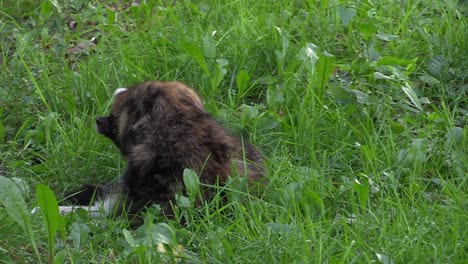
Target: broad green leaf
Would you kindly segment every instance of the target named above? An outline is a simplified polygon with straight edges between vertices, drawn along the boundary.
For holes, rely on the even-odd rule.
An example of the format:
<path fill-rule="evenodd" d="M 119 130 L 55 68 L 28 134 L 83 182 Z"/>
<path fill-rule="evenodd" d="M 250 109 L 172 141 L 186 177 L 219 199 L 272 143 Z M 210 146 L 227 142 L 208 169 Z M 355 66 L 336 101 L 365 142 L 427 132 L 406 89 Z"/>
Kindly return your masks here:
<path fill-rule="evenodd" d="M 281 86 L 277 85 L 270 85 L 268 88 L 267 92 L 266 97 L 267 102 L 270 107 L 277 107 L 284 103 L 285 99 L 284 95 L 285 91 L 283 90 Z"/>
<path fill-rule="evenodd" d="M 431 103 L 428 97 L 420 97 L 419 100 L 421 104 L 431 104 Z"/>
<path fill-rule="evenodd" d="M 263 112 L 262 110 L 266 108 L 265 105 L 261 104 L 254 104 L 253 106 L 244 104 L 243 103 L 240 107 L 241 115 L 241 127 L 245 127 L 258 119 Z"/>
<path fill-rule="evenodd" d="M 40 262 L 39 254 L 36 245 L 33 231 L 31 221 L 31 217 L 24 200 L 18 187 L 9 179 L 3 176 L 0 176 L 0 203 L 3 205 L 5 210 L 8 214 L 24 231 L 28 236 L 34 249 L 34 250 Z"/>
<path fill-rule="evenodd" d="M 430 86 L 437 86 L 441 84 L 441 82 L 437 79 L 432 76 L 425 74 L 422 75 L 418 78 L 426 84 Z"/>
<path fill-rule="evenodd" d="M 216 61 L 220 68 L 221 69 L 225 70 L 223 72 L 224 75 L 226 72 L 225 68 L 229 63 L 229 61 L 225 59 L 217 59 Z"/>
<path fill-rule="evenodd" d="M 289 184 L 284 187 L 285 192 L 283 193 L 285 202 L 288 204 L 295 204 L 301 200 L 303 191 L 303 183 L 301 182 L 294 182 Z"/>
<path fill-rule="evenodd" d="M 349 92 L 349 90 L 341 86 L 337 85 L 332 85 L 334 86 L 329 86 L 328 90 L 331 94 L 335 102 L 339 104 L 353 104 L 357 102 L 356 97 Z"/>
<path fill-rule="evenodd" d="M 374 79 L 378 80 L 380 79 L 391 80 L 395 80 L 395 79 L 382 73 L 378 72 L 374 72 Z"/>
<path fill-rule="evenodd" d="M 356 10 L 352 8 L 340 6 L 338 9 L 338 14 L 344 26 L 347 26 L 356 13 Z"/>
<path fill-rule="evenodd" d="M 3 176 L 0 176 L 0 201 L 3 205 L 6 211 L 9 215 L 16 223 L 22 227 L 25 232 L 32 234 L 31 219 L 24 200 L 22 196 L 19 188 L 9 179 Z"/>
<path fill-rule="evenodd" d="M 57 122 L 58 114 L 55 112 L 51 112 L 42 120 L 41 124 L 44 128 L 44 132 L 49 135 L 57 129 Z"/>
<path fill-rule="evenodd" d="M 210 73 L 202 50 L 197 46 L 191 43 L 183 43 L 181 46 L 189 56 L 193 58 L 199 65 L 208 77 L 210 76 Z"/>
<path fill-rule="evenodd" d="M 308 198 L 307 201 L 309 203 L 312 205 L 316 206 L 320 208 L 323 208 L 324 203 L 322 197 L 317 193 L 313 191 L 309 190 L 308 190 L 304 192 L 304 195 Z"/>
<path fill-rule="evenodd" d="M 432 76 L 439 76 L 443 74 L 444 73 L 444 69 L 447 67 L 448 63 L 447 59 L 444 56 L 440 55 L 436 55 L 429 60 L 427 67 Z"/>
<path fill-rule="evenodd" d="M 259 117 L 261 117 L 257 122 L 257 126 L 260 132 L 261 131 L 266 130 L 270 130 L 275 129 L 278 125 L 280 121 L 280 120 L 276 114 L 273 114 L 269 112 L 264 112 L 266 113 L 262 113 Z"/>
<path fill-rule="evenodd" d="M 55 255 L 53 264 L 59 264 L 66 263 L 67 257 L 67 250 L 63 248 L 62 247 Z"/>
<path fill-rule="evenodd" d="M 377 29 L 373 26 L 375 25 L 363 23 L 358 26 L 358 29 L 362 35 L 365 39 L 368 39 L 373 36 L 377 33 Z"/>
<path fill-rule="evenodd" d="M 319 95 L 320 99 L 323 95 L 323 92 L 335 67 L 335 57 L 327 53 L 324 52 L 320 55 L 316 65 L 317 81 L 319 88 L 320 93 Z"/>
<path fill-rule="evenodd" d="M 319 58 L 316 51 L 317 50 L 317 46 L 312 43 L 306 43 L 306 47 L 301 48 L 300 52 L 299 53 L 299 60 L 303 61 L 307 69 L 310 70 L 313 74 L 315 71 L 315 66 Z"/>
<path fill-rule="evenodd" d="M 241 70 L 237 75 L 236 82 L 237 80 L 238 91 L 238 95 L 242 96 L 242 94 L 243 96 L 248 89 L 248 85 L 250 80 L 250 77 L 247 71 L 243 70 Z"/>
<path fill-rule="evenodd" d="M 367 60 L 367 63 L 371 62 L 375 62 L 379 60 L 381 57 L 381 56 L 377 50 L 375 48 L 375 44 L 371 41 L 361 42 L 361 47 L 362 51 L 361 55 Z"/>
<path fill-rule="evenodd" d="M 282 50 L 280 51 L 275 51 L 276 54 L 277 52 L 278 59 L 279 57 L 282 61 L 285 58 L 289 49 L 290 40 L 289 42 L 289 40 L 287 31 L 286 31 L 282 28 L 274 26 L 279 35 L 281 36 L 282 40 Z"/>
<path fill-rule="evenodd" d="M 176 205 L 180 208 L 191 208 L 193 207 L 193 203 L 191 203 L 190 199 L 187 197 L 183 195 L 177 195 L 177 193 L 175 197 Z"/>
<path fill-rule="evenodd" d="M 117 16 L 117 12 L 113 11 L 109 9 L 105 9 L 106 11 L 106 16 L 105 14 L 107 24 L 109 25 L 113 25 L 116 21 Z"/>
<path fill-rule="evenodd" d="M 194 14 L 199 15 L 200 13 L 200 12 L 199 8 L 198 8 L 196 3 L 189 2 L 191 3 L 189 5 L 191 9 Z"/>
<path fill-rule="evenodd" d="M 213 35 L 207 33 L 203 39 L 203 47 L 206 58 L 210 58 L 212 59 L 216 57 L 216 43 L 213 37 Z"/>
<path fill-rule="evenodd" d="M 448 132 L 445 137 L 446 137 L 446 141 L 444 145 L 445 150 L 446 149 L 449 149 L 453 147 L 454 146 L 462 146 L 463 142 L 463 129 L 459 127 L 452 127 Z"/>
<path fill-rule="evenodd" d="M 52 191 L 44 184 L 39 184 L 36 189 L 36 196 L 40 210 L 42 213 L 45 224 L 48 236 L 49 258 L 49 264 L 53 261 L 54 254 L 55 236 L 58 230 L 61 225 L 61 218 L 56 198 Z"/>
<path fill-rule="evenodd" d="M 404 82 L 406 83 L 402 86 L 402 89 L 411 101 L 416 108 L 421 111 L 423 110 L 422 107 L 421 103 L 414 90 L 408 82 Z"/>
<path fill-rule="evenodd" d="M 425 163 L 427 160 L 427 153 L 429 146 L 429 140 L 426 138 L 417 138 L 412 142 L 410 151 L 408 156 L 413 164 L 417 164 L 421 165 Z"/>
<path fill-rule="evenodd" d="M 196 172 L 192 170 L 188 169 L 184 169 L 183 175 L 183 179 L 186 189 L 186 191 L 190 199 L 193 201 L 198 192 L 200 181 L 199 183 L 199 178 Z"/>
<path fill-rule="evenodd" d="M 368 94 L 358 90 L 351 89 L 347 91 L 352 94 L 356 97 L 358 103 L 363 104 L 367 104 L 368 102 Z"/>
<path fill-rule="evenodd" d="M 72 239 L 74 246 L 75 250 L 80 250 L 81 245 L 82 243 L 87 241 L 89 237 L 90 229 L 85 223 L 74 222 L 71 227 L 71 230 L 70 235 Z"/>
<path fill-rule="evenodd" d="M 426 138 L 416 138 L 412 143 L 412 149 L 419 151 L 426 151 L 428 148 L 429 144 L 429 140 Z"/>
<path fill-rule="evenodd" d="M 54 9 L 52 4 L 51 1 L 43 1 L 40 6 L 40 13 L 43 18 L 43 19 L 47 19 L 52 14 L 53 10 Z"/>
<path fill-rule="evenodd" d="M 369 196 L 369 187 L 368 180 L 365 178 L 364 177 L 365 182 L 360 182 L 357 178 L 353 183 L 353 189 L 356 193 L 357 194 L 359 203 L 362 208 L 366 208 L 367 207 L 367 203 Z"/>
<path fill-rule="evenodd" d="M 25 145 L 27 146 L 33 142 L 35 142 L 39 144 L 44 144 L 45 142 L 45 135 L 41 130 L 33 129 L 28 131 L 27 131 L 24 138 Z"/>
<path fill-rule="evenodd" d="M 213 90 L 217 90 L 219 86 L 219 85 L 226 74 L 227 72 L 226 67 L 228 64 L 229 63 L 228 60 L 224 59 L 216 59 L 217 66 L 214 71 L 214 74 L 212 75 L 210 83 L 211 83 L 211 87 Z"/>
<path fill-rule="evenodd" d="M 407 72 L 403 72 L 398 68 L 400 67 L 389 66 L 388 67 L 396 79 L 400 81 L 406 81 L 410 78 L 405 74 Z"/>
<path fill-rule="evenodd" d="M 30 192 L 30 188 L 28 184 L 24 179 L 16 177 L 13 177 L 9 178 L 18 188 L 23 196 L 29 194 Z"/>
<path fill-rule="evenodd" d="M 124 236 L 124 237 L 128 244 L 132 247 L 137 247 L 139 246 L 135 241 L 132 235 L 128 230 L 124 229 L 123 228 L 122 232 Z"/>
<path fill-rule="evenodd" d="M 176 239 L 175 232 L 172 227 L 165 223 L 159 223 L 155 224 L 153 229 L 152 231 L 152 235 L 153 241 L 159 241 L 159 243 L 161 243 L 172 246 L 177 245 L 177 241 Z"/>
<path fill-rule="evenodd" d="M 392 132 L 396 134 L 400 134 L 404 132 L 405 130 L 405 126 L 397 122 L 391 122 L 390 125 Z"/>
<path fill-rule="evenodd" d="M 149 228 L 148 227 L 144 227 L 137 230 L 137 237 L 142 234 L 143 231 L 145 235 L 149 234 L 146 232 L 150 231 L 150 234 L 152 239 L 152 243 L 156 244 L 161 243 L 163 243 L 167 245 L 177 245 L 177 241 L 175 238 L 175 232 L 173 228 L 167 224 L 165 223 L 159 223 L 155 224 L 151 224 Z"/>

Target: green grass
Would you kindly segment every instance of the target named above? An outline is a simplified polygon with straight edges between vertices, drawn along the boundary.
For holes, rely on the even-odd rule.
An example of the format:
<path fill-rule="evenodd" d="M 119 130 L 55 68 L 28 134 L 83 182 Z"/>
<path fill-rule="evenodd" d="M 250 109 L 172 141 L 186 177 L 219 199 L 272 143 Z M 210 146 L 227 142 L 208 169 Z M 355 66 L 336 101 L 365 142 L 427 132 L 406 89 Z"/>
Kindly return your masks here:
<path fill-rule="evenodd" d="M 136 230 L 130 228 L 126 219 L 91 220 L 82 212 L 65 217 L 65 232 L 51 241 L 50 221 L 38 214 L 31 215 L 33 237 L 8 213 L 15 208 L 0 207 L 0 260 L 7 263 L 44 262 L 54 259 L 58 263 L 155 263 L 160 262 L 219 263 L 464 263 L 468 257 L 468 182 L 468 62 L 467 1 L 408 0 L 404 1 L 275 1 L 261 0 L 207 1 L 116 1 L 78 0 L 74 1 L 0 0 L 0 174 L 16 182 L 29 210 L 39 204 L 33 191 L 41 182 L 53 190 L 59 202 L 65 192 L 85 183 L 100 183 L 116 178 L 125 166 L 116 148 L 95 132 L 93 118 L 107 113 L 113 89 L 151 79 L 183 81 L 197 90 L 211 113 L 238 134 L 256 144 L 265 154 L 270 182 L 264 194 L 255 197 L 241 192 L 234 182 L 228 186 L 229 203 L 222 206 L 217 198 L 210 204 L 194 209 L 184 196 L 180 198 L 177 212 L 189 219 L 185 225 L 161 216 L 157 208 L 151 208 L 145 216 L 145 224 Z M 169 253 L 183 245 L 182 260 Z M 166 254 L 155 250 L 159 242 L 166 244 Z M 85 50 L 75 51 L 79 43 L 87 43 Z M 76 21 L 75 29 L 66 25 Z M 96 36 L 97 44 L 88 44 Z"/>

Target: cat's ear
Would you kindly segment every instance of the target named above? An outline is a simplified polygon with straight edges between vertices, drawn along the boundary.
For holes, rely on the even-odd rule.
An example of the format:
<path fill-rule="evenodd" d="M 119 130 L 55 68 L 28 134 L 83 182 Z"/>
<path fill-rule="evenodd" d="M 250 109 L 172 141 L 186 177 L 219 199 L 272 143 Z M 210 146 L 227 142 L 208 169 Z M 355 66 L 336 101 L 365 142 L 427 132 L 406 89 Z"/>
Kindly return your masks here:
<path fill-rule="evenodd" d="M 120 88 L 116 89 L 116 90 L 113 95 L 113 99 L 114 98 L 120 94 L 128 90 L 127 88 Z"/>

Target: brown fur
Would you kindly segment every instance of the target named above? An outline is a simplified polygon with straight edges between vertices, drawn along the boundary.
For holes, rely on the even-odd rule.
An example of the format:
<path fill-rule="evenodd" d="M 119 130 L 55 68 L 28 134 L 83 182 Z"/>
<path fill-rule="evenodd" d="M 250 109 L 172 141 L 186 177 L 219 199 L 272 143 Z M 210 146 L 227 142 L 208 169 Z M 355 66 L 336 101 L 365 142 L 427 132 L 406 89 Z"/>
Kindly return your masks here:
<path fill-rule="evenodd" d="M 115 96 L 110 116 L 96 119 L 98 131 L 102 134 L 113 140 L 127 161 L 128 167 L 122 178 L 122 190 L 130 204 L 130 212 L 137 212 L 147 205 L 152 204 L 160 204 L 166 214 L 171 215 L 170 202 L 174 200 L 176 192 L 184 191 L 183 182 L 183 169 L 188 168 L 195 170 L 199 175 L 201 183 L 212 185 L 217 183 L 224 184 L 232 171 L 233 166 L 238 174 L 246 177 L 252 182 L 261 182 L 264 176 L 263 161 L 261 155 L 255 147 L 233 136 L 207 113 L 199 97 L 194 90 L 178 82 L 165 82 L 149 81 L 135 86 Z M 87 202 L 82 197 L 72 196 L 70 200 L 80 203 Z M 208 200 L 211 192 L 205 192 Z"/>

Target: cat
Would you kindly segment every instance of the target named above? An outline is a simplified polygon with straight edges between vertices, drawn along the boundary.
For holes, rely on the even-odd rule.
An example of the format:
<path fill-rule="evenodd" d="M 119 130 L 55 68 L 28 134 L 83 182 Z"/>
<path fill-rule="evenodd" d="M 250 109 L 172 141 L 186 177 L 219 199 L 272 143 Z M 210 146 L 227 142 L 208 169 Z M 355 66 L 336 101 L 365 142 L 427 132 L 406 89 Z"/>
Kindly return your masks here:
<path fill-rule="evenodd" d="M 114 93 L 110 116 L 96 118 L 97 131 L 114 142 L 127 162 L 127 168 L 119 180 L 114 183 L 95 186 L 87 185 L 72 193 L 65 200 L 72 205 L 59 207 L 61 213 L 69 213 L 78 207 L 88 210 L 91 217 L 103 217 L 112 214 L 121 214 L 124 209 L 127 214 L 136 214 L 151 204 L 159 204 L 165 215 L 171 216 L 176 193 L 185 191 L 183 180 L 183 171 L 187 168 L 194 170 L 199 176 L 200 183 L 208 185 L 224 184 L 230 175 L 234 174 L 248 178 L 249 185 L 263 183 L 265 178 L 265 168 L 261 153 L 252 145 L 233 135 L 219 123 L 206 111 L 200 98 L 194 90 L 179 82 L 148 81 L 129 88 L 119 88 Z M 214 192 L 204 188 L 203 198 L 209 200 Z"/>

